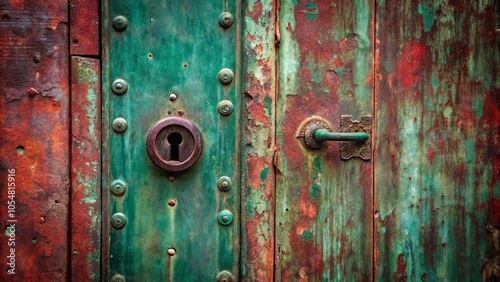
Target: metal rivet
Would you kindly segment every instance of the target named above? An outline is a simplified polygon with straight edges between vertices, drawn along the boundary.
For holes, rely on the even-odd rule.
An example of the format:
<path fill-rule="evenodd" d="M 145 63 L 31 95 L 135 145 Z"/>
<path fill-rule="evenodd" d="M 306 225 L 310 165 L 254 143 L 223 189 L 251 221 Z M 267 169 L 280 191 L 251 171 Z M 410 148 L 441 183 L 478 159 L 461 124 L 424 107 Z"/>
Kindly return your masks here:
<path fill-rule="evenodd" d="M 219 20 L 219 24 L 224 28 L 228 28 L 231 27 L 234 21 L 234 18 L 232 14 L 228 12 L 223 12 L 219 17 L 218 22 Z"/>
<path fill-rule="evenodd" d="M 217 182 L 217 186 L 220 190 L 224 191 L 228 191 L 232 186 L 232 182 L 230 178 L 226 176 L 223 176 L 219 178 Z"/>
<path fill-rule="evenodd" d="M 230 101 L 226 100 L 222 100 L 218 105 L 218 110 L 220 114 L 226 116 L 230 115 L 233 111 L 233 105 Z"/>
<path fill-rule="evenodd" d="M 123 16 L 118 16 L 114 18 L 113 21 L 112 25 L 115 30 L 119 32 L 121 32 L 125 30 L 127 28 L 128 24 L 128 20 Z"/>
<path fill-rule="evenodd" d="M 218 282 L 234 282 L 234 278 L 232 274 L 230 272 L 226 271 L 222 271 L 217 275 L 216 280 Z"/>
<path fill-rule="evenodd" d="M 178 96 L 177 95 L 176 93 L 170 93 L 169 98 L 171 102 L 172 100 L 172 102 L 176 101 Z"/>
<path fill-rule="evenodd" d="M 112 126 L 113 130 L 120 133 L 125 131 L 127 129 L 128 125 L 127 121 L 123 118 L 119 117 L 121 118 L 117 118 L 113 121 Z"/>
<path fill-rule="evenodd" d="M 113 194 L 117 196 L 121 196 L 124 195 L 127 189 L 127 185 L 124 181 L 120 180 L 114 180 L 111 185 L 110 190 Z"/>
<path fill-rule="evenodd" d="M 126 281 L 124 277 L 125 276 L 119 275 L 121 274 L 117 274 L 115 275 L 111 278 L 110 282 L 124 282 Z"/>
<path fill-rule="evenodd" d="M 230 211 L 226 210 L 223 210 L 223 211 L 219 213 L 218 218 L 219 223 L 222 225 L 228 225 L 232 223 L 233 219 L 233 215 Z"/>
<path fill-rule="evenodd" d="M 486 230 L 489 232 L 493 233 L 495 229 L 495 226 L 491 224 L 487 224 L 486 226 Z"/>
<path fill-rule="evenodd" d="M 128 85 L 126 81 L 122 79 L 117 79 L 113 81 L 112 85 L 112 89 L 115 94 L 122 94 L 126 92 L 128 88 Z"/>
<path fill-rule="evenodd" d="M 168 203 L 168 205 L 172 207 L 176 205 L 176 200 L 174 199 L 169 199 L 167 203 Z"/>
<path fill-rule="evenodd" d="M 221 83 L 226 85 L 231 83 L 233 79 L 234 76 L 232 71 L 230 69 L 226 68 L 220 70 L 218 74 L 218 78 Z"/>
<path fill-rule="evenodd" d="M 111 224 L 114 228 L 119 229 L 123 228 L 126 225 L 127 219 L 124 214 L 120 213 L 115 213 L 111 218 Z"/>
<path fill-rule="evenodd" d="M 167 254 L 170 256 L 174 256 L 176 254 L 176 250 L 174 248 L 170 248 L 167 250 Z"/>

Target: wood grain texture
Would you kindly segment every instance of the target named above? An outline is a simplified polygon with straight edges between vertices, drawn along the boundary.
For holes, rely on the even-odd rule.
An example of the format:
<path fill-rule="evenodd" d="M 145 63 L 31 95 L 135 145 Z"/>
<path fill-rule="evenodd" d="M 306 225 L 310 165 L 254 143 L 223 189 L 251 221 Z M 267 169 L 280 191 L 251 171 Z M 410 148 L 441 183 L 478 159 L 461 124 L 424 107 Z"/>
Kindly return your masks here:
<path fill-rule="evenodd" d="M 276 281 L 329 281 L 352 280 L 365 281 L 372 278 L 372 200 L 372 175 L 373 163 L 357 159 L 342 162 L 339 151 L 339 143 L 332 142 L 322 150 L 306 149 L 297 138 L 301 123 L 313 116 L 320 116 L 329 123 L 333 131 L 340 131 L 340 115 L 351 115 L 358 120 L 362 114 L 372 114 L 373 67 L 373 32 L 374 26 L 373 1 L 300 1 L 281 1 L 280 14 L 280 26 L 281 42 L 279 50 L 279 91 L 277 101 L 277 141 L 279 148 L 276 160 L 277 173 L 276 202 Z"/>
<path fill-rule="evenodd" d="M 247 1 L 244 8 L 242 44 L 243 48 L 244 100 L 242 105 L 244 110 L 243 115 L 244 125 L 242 135 L 244 144 L 241 158 L 242 162 L 242 259 L 241 264 L 243 281 L 272 281 L 274 270 L 274 249 L 275 172 L 273 164 L 273 159 L 275 148 L 275 96 L 276 88 L 275 73 L 276 69 L 275 62 L 275 28 L 276 8 L 274 3 L 266 1 Z"/>
<path fill-rule="evenodd" d="M 0 31 L 0 127 L 0 214 L 3 228 L 9 226 L 7 219 L 15 219 L 15 246 L 7 247 L 8 236 L 0 236 L 0 254 L 2 261 L 1 281 L 66 281 L 68 272 L 68 231 L 69 151 L 69 75 L 67 42 L 68 30 L 67 24 L 68 6 L 67 1 L 3 1 L 0 5 L 1 12 Z M 7 175 L 9 169 L 15 169 L 15 218 L 7 218 Z M 6 258 L 11 247 L 15 247 L 16 264 L 14 276 L 7 276 Z"/>
<path fill-rule="evenodd" d="M 72 78 L 71 83 L 71 193 L 71 278 L 74 281 L 100 281 L 101 243 L 101 90 L 100 61 L 96 59 L 72 56 L 71 61 Z"/>
<path fill-rule="evenodd" d="M 498 1 L 380 1 L 377 6 L 376 107 L 377 114 L 376 153 L 376 208 L 379 214 L 376 224 L 376 280 L 414 281 L 419 279 L 433 281 L 497 281 L 500 277 L 493 264 L 499 259 L 498 236 L 500 181 L 500 51 L 499 8 Z M 491 233 L 485 229 L 486 223 L 495 225 Z"/>
<path fill-rule="evenodd" d="M 100 56 L 100 47 L 99 18 L 100 20 L 99 0 L 70 0 L 70 55 L 95 56 Z"/>

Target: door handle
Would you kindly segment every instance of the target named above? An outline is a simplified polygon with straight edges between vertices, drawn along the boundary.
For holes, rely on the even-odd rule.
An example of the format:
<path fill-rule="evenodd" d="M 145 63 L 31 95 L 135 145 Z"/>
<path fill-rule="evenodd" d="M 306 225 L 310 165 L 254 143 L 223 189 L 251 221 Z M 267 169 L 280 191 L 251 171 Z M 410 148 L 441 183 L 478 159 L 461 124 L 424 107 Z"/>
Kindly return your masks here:
<path fill-rule="evenodd" d="M 351 116 L 343 115 L 341 118 L 341 132 L 334 132 L 330 131 L 330 127 L 326 121 L 320 118 L 316 117 L 310 119 L 304 123 L 298 137 L 302 137 L 306 146 L 312 149 L 320 149 L 326 146 L 328 141 L 341 141 L 340 149 L 341 151 L 341 158 L 345 160 L 349 159 L 353 157 L 358 157 L 365 160 L 370 160 L 372 152 L 370 135 L 371 133 L 372 117 L 368 115 L 362 116 L 360 120 L 352 120 Z"/>
<path fill-rule="evenodd" d="M 318 125 L 313 125 L 308 130 L 312 131 L 312 135 L 316 140 L 321 142 L 326 141 L 346 141 L 363 142 L 367 141 L 369 137 L 366 132 L 331 132 L 325 129 Z"/>

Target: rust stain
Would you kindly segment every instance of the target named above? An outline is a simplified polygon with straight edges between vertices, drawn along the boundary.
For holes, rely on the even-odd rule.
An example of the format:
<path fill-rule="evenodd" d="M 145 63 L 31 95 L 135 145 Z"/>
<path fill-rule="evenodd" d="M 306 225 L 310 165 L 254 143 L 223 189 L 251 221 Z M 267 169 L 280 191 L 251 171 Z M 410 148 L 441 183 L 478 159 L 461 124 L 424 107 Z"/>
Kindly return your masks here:
<path fill-rule="evenodd" d="M 406 263 L 404 260 L 404 254 L 399 254 L 397 258 L 397 266 L 396 271 L 394 274 L 394 281 L 405 281 L 407 280 L 406 267 Z"/>
<path fill-rule="evenodd" d="M 67 251 L 68 239 L 69 144 L 69 75 L 67 44 L 67 3 L 63 1 L 42 2 L 38 1 L 8 1 L 2 4 L 2 21 L 0 21 L 0 36 L 11 44 L 0 44 L 0 118 L 2 125 L 0 132 L 0 179 L 7 179 L 7 169 L 16 169 L 16 231 L 16 279 L 20 281 L 65 281 L 67 277 L 68 255 Z M 3 181 L 0 185 L 0 198 L 3 204 L 8 200 L 6 190 Z M 5 258 L 7 254 L 6 236 L 2 236 L 0 255 Z M 0 205 L 1 222 L 6 226 L 7 205 Z M 4 268 L 0 273 L 0 281 L 11 280 Z"/>
<path fill-rule="evenodd" d="M 72 94 L 71 109 L 72 135 L 71 166 L 72 170 L 71 207 L 71 220 L 72 224 L 71 241 L 71 273 L 72 279 L 83 281 L 100 281 L 100 255 L 101 223 L 100 219 L 101 211 L 100 198 L 101 176 L 101 126 L 100 112 L 101 108 L 100 79 L 100 60 L 78 57 L 72 57 L 71 61 L 72 75 Z"/>
<path fill-rule="evenodd" d="M 100 13 L 99 8 L 99 0 L 70 0 L 70 16 L 71 20 L 70 25 L 70 51 L 71 55 L 80 55 L 97 56 L 100 54 L 99 17 Z"/>

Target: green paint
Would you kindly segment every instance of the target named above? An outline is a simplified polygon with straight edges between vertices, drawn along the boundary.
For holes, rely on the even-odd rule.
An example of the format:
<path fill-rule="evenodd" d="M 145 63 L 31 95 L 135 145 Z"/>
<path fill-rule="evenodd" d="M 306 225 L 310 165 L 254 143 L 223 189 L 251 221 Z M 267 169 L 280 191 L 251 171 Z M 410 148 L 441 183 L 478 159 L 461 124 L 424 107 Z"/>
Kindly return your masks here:
<path fill-rule="evenodd" d="M 439 85 L 439 80 L 438 76 L 434 71 L 432 74 L 431 80 L 431 84 L 434 89 L 434 91 L 437 91 L 437 89 Z"/>
<path fill-rule="evenodd" d="M 241 80 L 239 76 L 241 69 L 241 42 L 236 41 L 247 38 L 240 33 L 242 19 L 240 1 L 170 1 L 152 5 L 150 1 L 141 0 L 123 3 L 106 0 L 103 30 L 104 43 L 103 78 L 105 128 L 109 128 L 109 122 L 120 115 L 130 124 L 124 133 L 116 133 L 110 128 L 104 153 L 110 165 L 105 170 L 103 188 L 116 179 L 121 179 L 129 185 L 126 194 L 119 197 L 109 193 L 107 207 L 110 216 L 118 211 L 124 213 L 129 221 L 120 231 L 110 227 L 108 234 L 103 234 L 109 250 L 109 271 L 102 280 L 109 280 L 114 273 L 121 273 L 128 280 L 146 274 L 150 281 L 213 281 L 220 270 L 227 270 L 239 277 L 240 174 L 238 161 L 240 138 Z M 204 143 L 202 155 L 194 166 L 181 173 L 169 173 L 158 168 L 149 159 L 146 153 L 145 139 L 149 129 L 159 119 L 177 115 L 179 110 L 183 111 L 182 117 L 193 121 L 200 129 Z M 110 21 L 117 13 L 126 16 L 130 24 L 126 31 L 118 33 L 110 26 Z M 121 96 L 110 92 L 110 83 L 118 77 L 125 79 L 129 85 L 128 91 Z M 231 68 L 236 75 L 232 84 L 225 86 L 217 81 L 217 74 L 221 68 Z M 217 18 L 223 10 L 233 14 L 236 20 L 232 27 L 224 29 L 217 24 Z M 217 111 L 217 104 L 224 99 L 232 101 L 236 108 L 230 116 L 221 116 Z M 232 225 L 224 226 L 217 223 L 217 216 L 221 210 L 231 210 L 235 219 Z M 224 193 L 214 184 L 221 175 L 230 175 L 234 186 Z M 264 145 L 268 137 L 270 128 L 261 128 L 256 133 Z M 252 206 L 256 214 L 269 209 L 266 202 Z M 178 92 L 179 98 L 173 103 L 167 98 L 170 92 Z M 172 258 L 166 252 L 172 246 L 178 253 Z M 266 155 L 259 143 L 255 148 L 256 154 Z M 166 203 L 173 198 L 177 203 L 173 208 Z M 252 26 L 254 32 L 259 32 L 258 26 Z M 175 181 L 169 180 L 169 176 L 175 176 Z M 268 46 L 261 46 L 267 52 Z"/>
<path fill-rule="evenodd" d="M 307 17 L 308 21 L 311 21 L 310 22 L 315 20 L 318 14 L 317 8 L 318 10 L 318 8 L 316 4 L 317 3 L 311 2 L 310 3 L 306 5 L 306 7 L 307 11 L 305 12 Z"/>
<path fill-rule="evenodd" d="M 260 178 L 262 181 L 266 181 L 269 173 L 269 168 L 267 167 L 265 168 L 262 170 L 261 170 L 260 174 Z"/>
<path fill-rule="evenodd" d="M 265 114 L 268 118 L 269 117 L 272 115 L 272 110 L 273 106 L 272 99 L 270 97 L 266 96 L 264 98 L 264 108 Z"/>
<path fill-rule="evenodd" d="M 304 230 L 301 235 L 302 239 L 305 241 L 309 241 L 313 239 L 313 232 L 310 230 Z"/>
<path fill-rule="evenodd" d="M 418 12 L 421 16 L 422 15 L 424 27 L 424 31 L 428 33 L 431 29 L 433 24 L 434 18 L 434 7 L 428 5 L 431 5 L 432 5 L 432 1 L 430 4 L 429 3 L 423 4 L 425 5 L 419 4 L 418 7 Z"/>
<path fill-rule="evenodd" d="M 476 102 L 475 106 L 476 118 L 480 119 L 483 115 L 483 106 L 484 108 L 483 100 L 479 99 L 477 99 Z"/>

